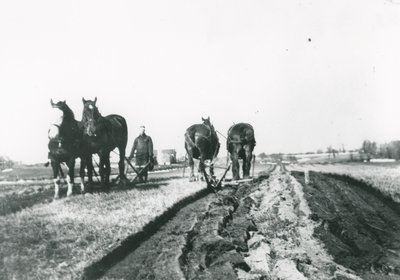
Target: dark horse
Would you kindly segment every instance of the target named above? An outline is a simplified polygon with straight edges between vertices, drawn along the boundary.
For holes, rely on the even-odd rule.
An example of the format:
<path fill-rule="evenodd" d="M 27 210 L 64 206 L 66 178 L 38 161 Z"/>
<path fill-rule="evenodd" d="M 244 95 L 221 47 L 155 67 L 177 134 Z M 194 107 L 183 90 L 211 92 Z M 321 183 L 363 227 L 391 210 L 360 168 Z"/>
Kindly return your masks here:
<path fill-rule="evenodd" d="M 202 175 L 205 171 L 205 160 L 211 160 L 210 169 L 210 175 L 213 176 L 214 175 L 213 166 L 213 161 L 217 156 L 219 151 L 220 145 L 218 137 L 214 128 L 210 121 L 209 117 L 206 119 L 202 118 L 203 122 L 202 124 L 195 124 L 191 126 L 186 130 L 185 135 L 185 148 L 187 152 L 189 159 L 189 164 L 191 168 L 190 181 L 194 181 L 194 159 L 199 159 L 199 170 Z"/>
<path fill-rule="evenodd" d="M 243 177 L 248 178 L 250 174 L 250 171 L 252 155 L 253 150 L 256 144 L 253 127 L 249 124 L 245 123 L 239 123 L 230 127 L 228 131 L 227 144 L 227 149 L 230 154 L 232 162 L 232 167 L 233 179 L 236 180 L 240 179 L 239 170 L 239 159 L 243 159 L 242 170 L 243 168 Z"/>
<path fill-rule="evenodd" d="M 62 111 L 62 120 L 60 125 L 54 124 L 49 131 L 49 141 L 48 145 L 49 151 L 48 155 L 53 172 L 55 189 L 55 198 L 59 198 L 59 175 L 62 174 L 61 163 L 66 162 L 68 169 L 68 174 L 66 179 L 68 187 L 67 196 L 72 195 L 72 188 L 74 181 L 74 175 L 75 159 L 80 156 L 81 160 L 80 174 L 81 180 L 81 191 L 84 192 L 84 186 L 85 166 L 88 166 L 88 172 L 89 182 L 92 182 L 92 166 L 91 155 L 85 153 L 85 149 L 83 145 L 83 131 L 80 126 L 79 122 L 75 120 L 73 112 L 68 106 L 65 101 L 60 101 L 54 104 L 51 99 L 51 106 Z"/>
<path fill-rule="evenodd" d="M 128 137 L 128 133 L 126 120 L 121 116 L 114 114 L 103 117 L 96 106 L 97 96 L 94 101 L 82 99 L 84 106 L 82 120 L 83 130 L 84 128 L 83 136 L 85 144 L 90 152 L 98 154 L 100 159 L 99 170 L 102 184 L 107 187 L 109 184 L 109 179 L 111 171 L 110 162 L 110 152 L 117 148 L 119 151 L 119 177 L 121 182 L 125 183 L 127 179 L 124 173 L 125 167 L 125 156 Z"/>

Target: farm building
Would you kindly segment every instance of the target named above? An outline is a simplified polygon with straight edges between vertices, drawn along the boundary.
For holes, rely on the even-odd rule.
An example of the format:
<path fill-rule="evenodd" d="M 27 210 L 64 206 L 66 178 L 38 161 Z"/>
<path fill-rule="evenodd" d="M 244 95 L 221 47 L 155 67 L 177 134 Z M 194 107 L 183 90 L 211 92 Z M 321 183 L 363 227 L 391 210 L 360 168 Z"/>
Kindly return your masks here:
<path fill-rule="evenodd" d="M 174 149 L 165 149 L 160 151 L 160 155 L 157 158 L 158 164 L 161 165 L 169 165 L 175 163 L 176 163 L 176 150 Z"/>
<path fill-rule="evenodd" d="M 7 168 L 12 168 L 14 163 L 13 162 L 13 161 L 6 157 L 0 156 L 0 170 L 9 169 Z"/>

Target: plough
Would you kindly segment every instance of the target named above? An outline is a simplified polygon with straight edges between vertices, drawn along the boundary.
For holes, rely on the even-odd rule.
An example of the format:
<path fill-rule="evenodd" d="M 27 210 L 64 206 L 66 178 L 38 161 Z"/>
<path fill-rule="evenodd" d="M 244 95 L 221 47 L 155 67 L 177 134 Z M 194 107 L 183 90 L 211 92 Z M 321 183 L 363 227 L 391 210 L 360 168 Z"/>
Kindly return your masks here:
<path fill-rule="evenodd" d="M 130 183 L 133 183 L 137 180 L 135 179 L 139 179 L 140 182 L 144 183 L 145 181 L 142 176 L 143 176 L 145 172 L 146 172 L 148 168 L 151 163 L 151 161 L 150 161 L 139 170 L 133 166 L 130 160 L 126 157 L 125 158 L 125 159 L 129 165 L 133 170 L 136 174 L 136 175 L 131 181 L 130 179 Z"/>
<path fill-rule="evenodd" d="M 252 164 L 252 174 L 251 178 L 242 179 L 238 180 L 225 180 L 225 178 L 233 163 L 228 160 L 227 161 L 228 166 L 214 166 L 214 169 L 222 169 L 224 170 L 223 174 L 220 179 L 218 179 L 214 176 L 209 175 L 204 168 L 203 173 L 205 180 L 207 184 L 207 187 L 212 189 L 215 191 L 221 189 L 222 186 L 236 186 L 240 184 L 240 183 L 249 182 L 253 182 L 254 175 L 254 171 L 255 155 L 253 155 Z M 185 177 L 186 162 L 185 160 L 185 164 L 183 168 L 183 172 L 182 177 Z M 205 167 L 209 167 L 212 165 L 210 164 L 205 164 L 204 163 Z"/>
<path fill-rule="evenodd" d="M 225 170 L 222 176 L 218 181 L 215 176 L 212 176 L 206 173 L 205 168 L 203 170 L 204 177 L 206 181 L 207 185 L 207 187 L 213 190 L 214 191 L 216 191 L 220 189 L 222 185 L 222 182 L 224 179 L 231 166 L 231 162 L 228 166 L 228 167 L 222 169 L 226 169 Z M 221 167 L 213 167 L 216 168 L 223 168 Z"/>

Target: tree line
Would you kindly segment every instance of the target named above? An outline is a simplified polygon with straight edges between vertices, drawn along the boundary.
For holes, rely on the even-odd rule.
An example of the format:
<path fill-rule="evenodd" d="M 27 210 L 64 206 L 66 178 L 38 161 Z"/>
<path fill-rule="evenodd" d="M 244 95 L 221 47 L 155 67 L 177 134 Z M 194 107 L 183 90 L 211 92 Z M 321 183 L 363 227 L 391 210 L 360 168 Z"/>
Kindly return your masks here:
<path fill-rule="evenodd" d="M 374 158 L 386 158 L 391 159 L 400 160 L 400 140 L 391 141 L 391 142 L 378 145 L 376 142 L 368 140 L 364 140 L 360 148 L 352 150 L 348 150 L 349 154 L 349 160 L 352 161 L 366 160 L 368 161 Z M 279 153 L 267 155 L 267 154 L 263 152 L 258 155 L 259 159 L 284 160 L 296 161 L 296 156 L 293 154 L 285 154 Z M 347 152 L 343 144 L 338 150 L 330 146 L 324 151 L 320 149 L 315 152 L 309 152 L 304 154 L 316 154 L 327 153 L 329 156 L 329 158 L 335 158 L 337 154 Z M 359 156 L 356 155 L 359 154 Z"/>
<path fill-rule="evenodd" d="M 369 160 L 373 158 L 386 158 L 399 160 L 400 158 L 400 142 L 399 140 L 391 141 L 391 142 L 378 145 L 376 142 L 373 142 L 369 140 L 364 140 L 361 147 L 360 152 L 361 153 L 365 154 L 367 158 L 367 160 Z"/>

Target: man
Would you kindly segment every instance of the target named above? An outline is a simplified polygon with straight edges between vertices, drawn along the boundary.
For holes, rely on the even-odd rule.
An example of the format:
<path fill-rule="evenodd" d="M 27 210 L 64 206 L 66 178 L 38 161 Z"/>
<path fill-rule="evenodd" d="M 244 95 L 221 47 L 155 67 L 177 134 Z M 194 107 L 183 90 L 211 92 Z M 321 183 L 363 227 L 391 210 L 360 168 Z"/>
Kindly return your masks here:
<path fill-rule="evenodd" d="M 139 166 L 139 170 L 147 164 L 147 163 L 152 162 L 153 158 L 153 143 L 151 137 L 145 134 L 145 126 L 144 125 L 140 126 L 140 134 L 134 141 L 134 143 L 130 154 L 129 159 L 133 158 L 136 151 L 136 165 Z M 143 174 L 144 180 L 145 183 L 147 181 L 148 173 L 148 168 L 147 167 Z"/>

